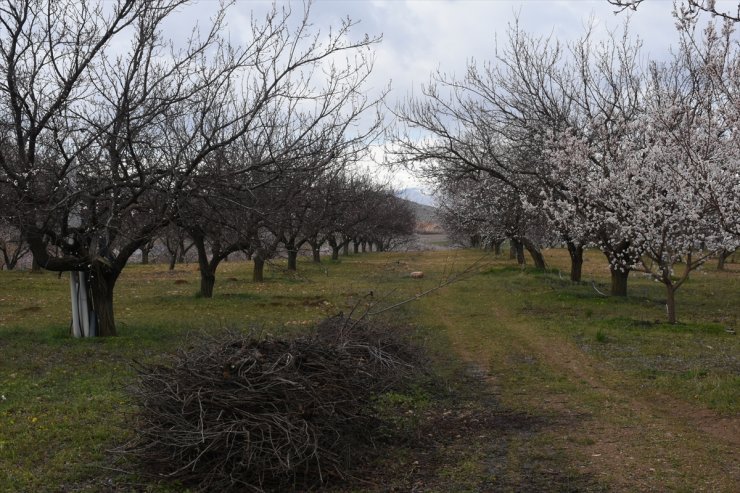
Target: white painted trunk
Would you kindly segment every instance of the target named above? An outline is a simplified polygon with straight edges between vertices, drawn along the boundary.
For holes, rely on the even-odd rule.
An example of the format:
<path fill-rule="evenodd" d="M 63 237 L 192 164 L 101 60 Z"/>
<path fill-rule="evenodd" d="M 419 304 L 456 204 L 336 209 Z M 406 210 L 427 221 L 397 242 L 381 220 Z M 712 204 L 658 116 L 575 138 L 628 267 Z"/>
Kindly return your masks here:
<path fill-rule="evenodd" d="M 70 291 L 71 297 L 72 319 L 72 337 L 78 338 L 82 337 L 79 314 L 78 303 L 78 298 L 77 294 L 79 290 L 79 284 L 77 274 L 77 272 L 72 271 L 70 274 Z"/>
<path fill-rule="evenodd" d="M 78 271 L 80 289 L 79 290 L 79 312 L 80 314 L 83 337 L 90 337 L 90 316 L 89 303 L 87 293 L 88 293 L 84 273 Z"/>
<path fill-rule="evenodd" d="M 72 334 L 74 338 L 90 337 L 94 335 L 94 327 L 91 328 L 91 315 L 84 272 L 71 271 L 70 274 L 70 287 L 72 311 Z"/>

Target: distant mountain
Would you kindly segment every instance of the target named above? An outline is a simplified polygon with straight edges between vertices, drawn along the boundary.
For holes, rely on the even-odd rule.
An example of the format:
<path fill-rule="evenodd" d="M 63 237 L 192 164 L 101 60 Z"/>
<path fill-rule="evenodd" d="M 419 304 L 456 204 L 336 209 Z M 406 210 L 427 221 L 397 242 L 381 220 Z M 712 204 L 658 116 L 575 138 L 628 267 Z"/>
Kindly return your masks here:
<path fill-rule="evenodd" d="M 404 199 L 411 207 L 416 218 L 416 232 L 420 234 L 437 234 L 443 232 L 437 213 L 438 211 L 436 207 L 423 204 L 404 198 Z"/>
<path fill-rule="evenodd" d="M 417 188 L 408 188 L 401 190 L 398 194 L 400 197 L 412 202 L 428 206 L 436 207 L 436 201 L 434 197 L 421 189 Z"/>
<path fill-rule="evenodd" d="M 435 207 L 418 203 L 407 199 L 404 199 L 411 207 L 415 215 L 418 222 L 439 222 L 437 215 L 437 210 Z"/>

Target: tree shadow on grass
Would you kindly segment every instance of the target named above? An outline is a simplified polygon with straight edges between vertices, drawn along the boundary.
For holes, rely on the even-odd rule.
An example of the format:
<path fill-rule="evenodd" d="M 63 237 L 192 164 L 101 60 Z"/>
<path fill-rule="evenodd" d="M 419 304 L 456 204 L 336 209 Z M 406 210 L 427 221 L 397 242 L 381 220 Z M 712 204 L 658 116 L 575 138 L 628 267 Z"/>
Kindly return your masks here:
<path fill-rule="evenodd" d="M 579 421 L 588 418 L 580 415 L 534 414 L 505 408 L 485 380 L 486 374 L 474 365 L 461 369 L 453 388 L 432 388 L 428 399 L 420 406 L 415 405 L 414 399 L 403 400 L 393 411 L 396 418 L 395 429 L 378 446 L 375 457 L 365 466 L 354 470 L 352 479 L 332 485 L 331 491 L 345 491 L 359 488 L 365 491 L 411 491 L 550 492 L 604 491 L 605 487 L 590 475 L 579 472 L 566 456 L 547 440 L 546 435 L 564 427 L 577 427 Z"/>

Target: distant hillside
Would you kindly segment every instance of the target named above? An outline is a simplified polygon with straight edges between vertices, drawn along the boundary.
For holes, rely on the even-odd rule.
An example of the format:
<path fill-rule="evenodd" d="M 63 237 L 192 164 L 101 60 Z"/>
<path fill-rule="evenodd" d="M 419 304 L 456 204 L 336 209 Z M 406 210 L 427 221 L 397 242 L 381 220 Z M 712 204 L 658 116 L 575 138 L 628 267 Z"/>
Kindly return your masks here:
<path fill-rule="evenodd" d="M 437 208 L 429 205 L 421 204 L 411 200 L 403 199 L 410 205 L 416 217 L 417 224 L 416 231 L 418 233 L 428 234 L 433 233 L 442 233 L 443 231 L 437 213 Z"/>
<path fill-rule="evenodd" d="M 412 208 L 416 217 L 418 222 L 439 222 L 437 216 L 437 209 L 429 205 L 422 204 L 408 199 L 404 199 Z"/>
<path fill-rule="evenodd" d="M 398 196 L 407 200 L 415 203 L 433 207 L 436 206 L 436 202 L 433 196 L 418 188 L 408 188 L 401 190 L 398 194 Z"/>

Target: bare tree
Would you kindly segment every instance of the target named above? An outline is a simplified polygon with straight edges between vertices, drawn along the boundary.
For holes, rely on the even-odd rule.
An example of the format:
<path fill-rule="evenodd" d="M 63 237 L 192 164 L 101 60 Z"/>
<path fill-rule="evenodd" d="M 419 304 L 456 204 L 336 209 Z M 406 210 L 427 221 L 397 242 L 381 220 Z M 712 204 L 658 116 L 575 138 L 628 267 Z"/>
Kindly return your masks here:
<path fill-rule="evenodd" d="M 5 268 L 12 271 L 17 265 L 20 260 L 30 252 L 28 245 L 25 241 L 19 229 L 11 225 L 0 223 L 0 252 L 2 252 L 2 265 L 0 265 L 0 269 Z"/>
<path fill-rule="evenodd" d="M 362 153 L 379 129 L 380 120 L 375 118 L 359 132 L 350 134 L 347 130 L 349 124 L 375 109 L 379 100 L 359 100 L 355 97 L 364 79 L 364 71 L 372 68 L 365 63 L 361 77 L 356 77 L 360 72 L 348 72 L 341 85 L 342 89 L 326 90 L 321 97 L 335 100 L 331 105 L 322 100 L 315 112 L 297 109 L 298 99 L 286 100 L 286 107 L 274 109 L 262 119 L 271 118 L 270 123 L 247 133 L 232 145 L 210 157 L 200 171 L 192 177 L 192 184 L 181 194 L 182 199 L 177 221 L 193 240 L 197 248 L 201 270 L 201 296 L 212 297 L 215 272 L 220 262 L 235 251 L 247 251 L 254 262 L 254 281 L 262 281 L 264 263 L 275 255 L 279 244 L 292 237 L 294 248 L 309 237 L 305 237 L 296 244 L 294 228 L 298 223 L 304 230 L 306 221 L 293 221 L 306 217 L 306 211 L 321 224 L 333 221 L 322 204 L 323 197 L 316 193 L 327 176 L 333 176 L 351 159 Z M 335 81 L 330 80 L 329 87 L 335 87 Z"/>
<path fill-rule="evenodd" d="M 414 233 L 416 224 L 416 217 L 408 201 L 399 197 L 397 191 L 390 186 L 381 184 L 373 187 L 364 194 L 363 205 L 368 215 L 353 228 L 363 243 L 367 242 L 370 247 L 380 252 L 393 250 L 409 243 Z"/>
<path fill-rule="evenodd" d="M 735 9 L 725 9 L 727 10 L 717 9 L 717 0 L 684 0 L 679 3 L 674 3 L 674 11 L 683 19 L 694 19 L 699 13 L 706 13 L 734 22 L 740 22 L 740 1 Z M 645 0 L 607 0 L 609 4 L 618 8 L 614 13 L 619 13 L 629 9 L 635 11 Z"/>
<path fill-rule="evenodd" d="M 252 239 L 257 233 L 259 226 L 259 214 L 254 207 L 254 202 L 248 194 L 239 194 L 232 191 L 222 190 L 217 194 L 204 193 L 200 195 L 181 198 L 178 216 L 182 229 L 187 232 L 196 249 L 201 278 L 199 295 L 208 298 L 212 297 L 216 278 L 216 271 L 221 262 L 231 254 L 238 251 L 249 251 L 252 247 Z"/>
<path fill-rule="evenodd" d="M 359 94 L 342 92 L 348 80 L 364 80 L 368 73 L 368 47 L 374 39 L 349 40 L 350 20 L 326 36 L 312 29 L 307 6 L 296 26 L 288 23 L 292 11 L 274 9 L 263 19 L 252 19 L 250 41 L 243 46 L 234 47 L 221 37 L 226 10 L 217 10 L 208 29 L 197 29 L 182 49 L 175 50 L 160 34 L 159 27 L 185 1 L 177 0 L 134 1 L 120 0 L 112 4 L 25 0 L 0 4 L 0 126 L 0 195 L 11 216 L 17 219 L 39 266 L 53 271 L 72 271 L 72 291 L 77 294 L 73 304 L 75 334 L 115 335 L 112 288 L 130 256 L 176 215 L 177 197 L 195 184 L 191 179 L 211 154 L 231 145 L 242 136 L 271 124 L 270 116 L 289 99 L 316 106 L 320 115 L 343 121 L 355 102 L 364 100 Z M 347 66 L 325 65 L 341 53 L 347 53 Z M 304 125 L 307 134 L 317 126 Z"/>
<path fill-rule="evenodd" d="M 368 226 L 373 223 L 378 212 L 372 202 L 377 192 L 382 189 L 382 185 L 375 184 L 370 177 L 355 173 L 342 175 L 330 193 L 335 193 L 336 197 L 330 211 L 333 218 L 330 226 L 327 230 L 326 239 L 332 250 L 332 260 L 339 260 L 339 254 L 342 249 L 345 255 L 349 255 L 349 245 L 356 236 L 367 232 Z"/>
<path fill-rule="evenodd" d="M 304 173 L 290 177 L 286 176 L 279 181 L 283 207 L 276 210 L 268 217 L 268 227 L 274 234 L 279 236 L 287 255 L 287 270 L 296 271 L 299 251 L 308 240 L 306 233 L 311 229 L 307 225 L 312 222 L 317 201 L 315 190 L 315 185 L 323 171 L 317 170 L 311 173 Z"/>
<path fill-rule="evenodd" d="M 157 226 L 147 224 L 125 242 L 118 241 L 118 255 L 113 254 L 124 213 L 132 212 L 149 178 L 134 157 L 130 161 L 121 154 L 127 144 L 142 138 L 166 104 L 150 105 L 152 99 L 166 96 L 161 101 L 184 96 L 192 89 L 173 90 L 172 83 L 194 73 L 189 63 L 196 55 L 190 51 L 178 57 L 174 69 L 154 61 L 163 48 L 156 34 L 159 25 L 181 2 L 161 1 L 146 3 L 122 0 L 109 7 L 73 2 L 4 2 L 0 7 L 0 71 L 5 77 L 0 86 L 1 152 L 0 159 L 2 192 L 39 265 L 50 270 L 82 272 L 83 277 L 73 276 L 73 293 L 85 290 L 84 303 L 73 302 L 74 327 L 79 334 L 81 321 L 86 333 L 113 334 L 112 286 L 128 258 Z M 112 38 L 131 35 L 130 49 L 126 55 L 113 55 L 109 49 Z M 208 38 L 201 47 L 213 44 Z"/>
<path fill-rule="evenodd" d="M 185 262 L 187 253 L 194 245 L 191 241 L 189 242 L 185 231 L 181 228 L 173 221 L 166 226 L 157 233 L 157 238 L 164 247 L 169 257 L 169 262 L 168 266 L 169 270 L 174 270 L 177 262 Z"/>

